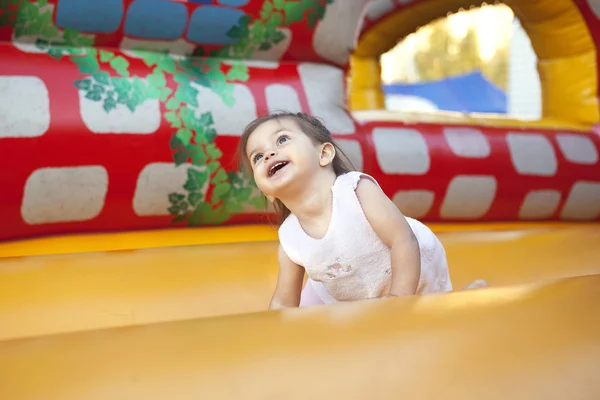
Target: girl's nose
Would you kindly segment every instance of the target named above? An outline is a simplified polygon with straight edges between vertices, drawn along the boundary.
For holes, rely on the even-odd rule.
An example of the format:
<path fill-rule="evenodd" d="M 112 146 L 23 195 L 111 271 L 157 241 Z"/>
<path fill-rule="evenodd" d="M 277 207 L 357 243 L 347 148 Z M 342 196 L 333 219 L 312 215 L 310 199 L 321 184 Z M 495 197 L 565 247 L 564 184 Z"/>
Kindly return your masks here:
<path fill-rule="evenodd" d="M 273 151 L 271 151 L 266 153 L 264 158 L 267 159 L 268 159 L 275 156 L 275 152 Z"/>

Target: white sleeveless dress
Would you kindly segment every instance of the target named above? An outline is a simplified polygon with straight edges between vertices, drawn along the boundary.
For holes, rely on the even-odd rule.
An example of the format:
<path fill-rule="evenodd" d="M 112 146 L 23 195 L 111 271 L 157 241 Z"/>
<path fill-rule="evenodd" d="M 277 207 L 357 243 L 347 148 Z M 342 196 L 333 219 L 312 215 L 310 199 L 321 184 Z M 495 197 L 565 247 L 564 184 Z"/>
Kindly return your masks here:
<path fill-rule="evenodd" d="M 305 268 L 308 278 L 303 294 L 314 291 L 323 304 L 327 304 L 339 301 L 349 301 L 381 297 L 389 293 L 391 282 L 391 252 L 371 227 L 363 211 L 355 191 L 360 179 L 366 178 L 378 183 L 371 177 L 358 171 L 354 171 L 338 176 L 332 188 L 332 212 L 330 224 L 324 238 L 316 239 L 306 234 L 295 215 L 289 215 L 280 227 L 278 233 L 281 246 L 292 261 Z M 445 251 L 440 241 L 430 229 L 417 220 L 406 217 L 419 243 L 421 260 L 421 274 L 416 294 L 423 294 L 452 291 Z"/>

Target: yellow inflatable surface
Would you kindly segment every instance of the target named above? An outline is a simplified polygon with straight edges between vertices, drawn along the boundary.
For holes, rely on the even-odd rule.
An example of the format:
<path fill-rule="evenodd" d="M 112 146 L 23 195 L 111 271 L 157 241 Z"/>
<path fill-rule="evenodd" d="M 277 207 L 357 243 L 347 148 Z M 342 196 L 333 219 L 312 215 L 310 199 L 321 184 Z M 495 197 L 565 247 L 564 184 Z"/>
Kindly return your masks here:
<path fill-rule="evenodd" d="M 0 245 L 0 340 L 112 327 L 118 327 L 231 314 L 266 311 L 277 277 L 276 232 L 269 226 L 247 226 L 247 227 L 180 230 L 66 237 L 61 238 L 62 248 L 53 248 L 58 239 L 50 238 Z M 485 279 L 493 286 L 520 284 L 581 275 L 600 274 L 600 229 L 594 224 L 545 224 L 482 224 L 432 225 L 446 248 L 454 287 L 458 289 L 479 278 Z"/>
<path fill-rule="evenodd" d="M 600 361 L 598 334 L 600 330 L 600 308 L 600 276 L 595 275 L 554 282 L 400 299 L 380 299 L 348 304 L 184 321 L 0 342 L 0 398 L 25 400 L 126 399 L 308 399 L 336 398 L 343 399 L 512 399 L 542 400 L 555 399 L 597 399 L 600 388 L 597 372 Z"/>

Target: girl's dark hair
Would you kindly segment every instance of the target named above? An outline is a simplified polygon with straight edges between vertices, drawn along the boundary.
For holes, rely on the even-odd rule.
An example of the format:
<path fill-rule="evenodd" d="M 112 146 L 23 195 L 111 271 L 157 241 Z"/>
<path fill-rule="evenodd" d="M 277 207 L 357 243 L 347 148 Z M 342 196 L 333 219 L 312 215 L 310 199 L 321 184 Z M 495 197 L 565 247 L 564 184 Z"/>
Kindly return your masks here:
<path fill-rule="evenodd" d="M 311 138 L 315 144 L 331 143 L 337 151 L 332 163 L 333 170 L 336 176 L 355 170 L 354 166 L 349 159 L 334 141 L 330 132 L 319 119 L 304 113 L 282 112 L 276 112 L 258 118 L 249 123 L 246 127 L 240 139 L 238 147 L 238 159 L 241 163 L 242 171 L 249 180 L 253 177 L 251 164 L 246 154 L 246 148 L 249 137 L 260 125 L 270 120 L 289 119 L 293 120 L 304 134 Z M 290 213 L 290 210 L 278 199 L 274 199 L 273 206 L 278 218 L 277 225 L 281 224 Z"/>

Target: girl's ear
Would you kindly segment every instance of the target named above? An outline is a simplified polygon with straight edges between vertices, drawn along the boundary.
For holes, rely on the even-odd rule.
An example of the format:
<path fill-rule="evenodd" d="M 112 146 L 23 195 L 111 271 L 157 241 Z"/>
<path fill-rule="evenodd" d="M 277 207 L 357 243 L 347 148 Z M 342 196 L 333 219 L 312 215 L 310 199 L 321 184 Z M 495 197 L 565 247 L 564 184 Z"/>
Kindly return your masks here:
<path fill-rule="evenodd" d="M 320 158 L 319 162 L 320 166 L 324 167 L 332 163 L 335 157 L 336 153 L 335 147 L 334 147 L 332 143 L 324 143 L 321 145 Z"/>

